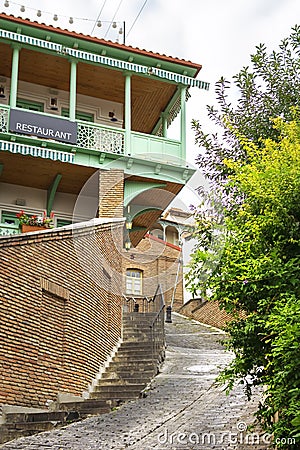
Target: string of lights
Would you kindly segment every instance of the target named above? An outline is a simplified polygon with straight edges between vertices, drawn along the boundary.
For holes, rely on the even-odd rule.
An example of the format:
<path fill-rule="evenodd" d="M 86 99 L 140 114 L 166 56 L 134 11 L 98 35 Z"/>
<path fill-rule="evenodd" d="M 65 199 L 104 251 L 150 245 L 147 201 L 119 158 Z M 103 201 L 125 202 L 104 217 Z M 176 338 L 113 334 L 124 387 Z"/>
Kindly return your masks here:
<path fill-rule="evenodd" d="M 95 21 L 92 29 L 91 34 L 93 34 L 95 28 L 100 19 L 101 15 L 107 1 L 108 0 L 104 0 L 104 1 L 97 17 L 96 21 Z"/>
<path fill-rule="evenodd" d="M 134 21 L 127 34 L 126 33 L 126 38 L 127 38 L 140 16 L 144 8 L 145 7 L 148 0 L 145 0 L 136 17 Z"/>
<path fill-rule="evenodd" d="M 18 7 L 21 13 L 23 13 L 27 10 L 33 12 L 39 19 L 43 16 L 51 16 L 53 21 L 56 22 L 62 19 L 67 19 L 71 26 L 76 21 L 81 21 L 94 23 L 91 34 L 92 34 L 97 26 L 99 30 L 103 25 L 108 24 L 108 29 L 104 37 L 106 37 L 110 28 L 115 29 L 119 28 L 117 33 L 120 35 L 124 35 L 123 40 L 125 36 L 125 22 L 119 22 L 114 20 L 123 0 L 121 0 L 112 20 L 109 21 L 105 20 L 100 20 L 101 14 L 107 0 L 105 0 L 96 20 L 83 17 L 65 16 L 67 15 L 53 13 L 48 11 L 44 11 L 40 9 L 33 8 L 29 6 L 25 6 L 24 4 L 17 3 L 10 0 L 4 0 L 4 7 L 8 8 L 11 6 Z"/>
<path fill-rule="evenodd" d="M 119 4 L 115 12 L 110 25 L 109 26 L 105 35 L 104 36 L 105 39 L 110 29 L 110 26 L 114 27 L 115 21 L 114 21 L 117 14 L 123 1 L 124 0 L 120 0 Z"/>

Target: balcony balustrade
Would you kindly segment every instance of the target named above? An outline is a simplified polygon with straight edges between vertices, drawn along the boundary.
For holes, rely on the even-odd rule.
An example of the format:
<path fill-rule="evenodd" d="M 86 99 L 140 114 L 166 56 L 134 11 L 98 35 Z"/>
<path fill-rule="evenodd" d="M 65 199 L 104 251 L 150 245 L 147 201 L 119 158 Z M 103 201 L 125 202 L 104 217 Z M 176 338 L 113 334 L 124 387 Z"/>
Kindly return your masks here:
<path fill-rule="evenodd" d="M 20 233 L 19 226 L 18 226 L 14 224 L 12 225 L 13 224 L 0 223 L 0 236 L 5 236 L 18 234 Z"/>
<path fill-rule="evenodd" d="M 153 160 L 162 163 L 184 166 L 185 157 L 182 153 L 182 146 L 180 141 L 160 137 L 137 132 L 130 132 L 130 139 L 126 142 L 129 142 L 130 148 L 125 148 L 125 130 L 94 123 L 77 121 L 77 139 L 75 148 L 96 151 L 118 155 L 130 155 L 137 158 Z M 9 117 L 10 107 L 5 105 L 0 105 L 0 131 L 2 140 L 13 141 L 18 142 L 18 137 L 24 137 L 24 135 L 10 131 L 9 126 Z M 60 144 L 60 150 L 63 143 L 50 139 L 38 137 L 39 141 L 44 141 L 45 145 L 48 149 L 54 148 Z M 69 144 L 65 144 L 64 152 L 71 152 L 75 146 Z M 44 113 L 35 113 L 52 118 L 54 115 L 48 115 Z M 27 134 L 27 138 L 33 137 Z M 12 135 L 16 137 L 11 140 Z M 61 120 L 66 120 L 62 116 Z M 37 135 L 33 138 L 37 139 Z M 35 143 L 31 142 L 32 146 Z M 64 159 L 69 162 L 68 159 Z"/>

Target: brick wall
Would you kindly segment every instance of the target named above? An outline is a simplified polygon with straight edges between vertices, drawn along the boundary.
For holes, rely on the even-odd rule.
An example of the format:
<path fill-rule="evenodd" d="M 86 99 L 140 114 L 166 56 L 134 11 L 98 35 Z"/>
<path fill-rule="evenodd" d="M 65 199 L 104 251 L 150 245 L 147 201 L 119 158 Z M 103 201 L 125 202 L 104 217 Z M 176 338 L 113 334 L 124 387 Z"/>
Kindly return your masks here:
<path fill-rule="evenodd" d="M 107 220 L 96 219 L 93 226 L 76 226 L 76 240 L 70 226 L 61 229 L 0 238 L 0 261 L 1 265 L 0 284 L 0 403 L 30 406 L 43 406 L 47 400 L 55 400 L 58 392 L 69 392 L 80 396 L 92 380 L 118 340 L 121 332 L 121 295 L 115 288 L 121 281 L 117 274 L 121 272 L 121 258 L 114 243 L 118 234 L 121 243 L 123 224 L 122 220 L 111 223 Z M 80 248 L 88 249 L 87 253 L 81 253 Z M 111 229 L 114 235 L 112 240 Z"/>
<path fill-rule="evenodd" d="M 136 247 L 131 249 L 127 252 L 123 251 L 123 273 L 126 274 L 126 269 L 138 269 L 143 271 L 143 290 L 142 294 L 148 296 L 153 296 L 158 284 L 161 284 L 164 293 L 164 297 L 166 305 L 170 304 L 172 300 L 178 266 L 178 259 L 180 255 L 180 248 L 172 244 L 167 243 L 148 234 Z M 176 286 L 173 310 L 177 310 L 183 305 L 183 300 L 182 264 L 179 273 L 178 282 Z M 125 293 L 125 275 L 123 278 L 123 288 Z"/>
<path fill-rule="evenodd" d="M 233 320 L 233 317 L 220 308 L 218 302 L 210 301 L 203 302 L 201 299 L 192 299 L 186 303 L 180 308 L 178 312 L 188 317 L 190 317 L 203 323 L 219 328 L 225 328 L 227 323 Z M 240 315 L 243 316 L 243 314 Z"/>
<path fill-rule="evenodd" d="M 124 215 L 123 211 L 124 197 L 124 174 L 122 170 L 114 169 L 108 170 L 99 170 L 99 209 L 98 213 L 99 217 L 123 217 Z"/>

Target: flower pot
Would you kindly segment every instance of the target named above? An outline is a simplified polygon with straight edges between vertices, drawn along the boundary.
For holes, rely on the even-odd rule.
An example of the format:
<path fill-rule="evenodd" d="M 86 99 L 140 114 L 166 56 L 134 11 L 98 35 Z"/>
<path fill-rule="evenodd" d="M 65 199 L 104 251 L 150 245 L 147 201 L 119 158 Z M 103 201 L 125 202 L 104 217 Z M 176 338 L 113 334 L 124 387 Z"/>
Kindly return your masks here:
<path fill-rule="evenodd" d="M 39 231 L 49 229 L 46 227 L 34 225 L 30 225 L 22 224 L 21 229 L 22 233 L 32 232 L 35 231 Z"/>

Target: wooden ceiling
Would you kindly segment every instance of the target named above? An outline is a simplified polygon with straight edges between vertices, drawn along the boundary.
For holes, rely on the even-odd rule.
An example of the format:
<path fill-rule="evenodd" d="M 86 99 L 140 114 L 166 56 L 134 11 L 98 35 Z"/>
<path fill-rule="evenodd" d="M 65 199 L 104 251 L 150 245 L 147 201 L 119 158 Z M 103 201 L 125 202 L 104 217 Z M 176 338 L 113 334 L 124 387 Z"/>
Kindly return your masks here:
<path fill-rule="evenodd" d="M 141 214 L 134 218 L 133 223 L 133 229 L 130 233 L 130 239 L 133 246 L 136 246 L 144 236 L 146 232 L 150 230 L 153 225 L 160 217 L 163 212 L 173 200 L 183 187 L 182 184 L 170 182 L 166 182 L 162 188 L 154 188 L 146 191 L 135 197 L 131 204 L 133 211 L 135 204 L 141 210 L 145 209 L 145 213 Z M 134 176 L 126 179 L 129 181 L 144 181 L 157 182 L 157 180 L 141 178 L 142 177 Z M 147 209 L 156 208 L 158 210 L 149 211 Z"/>
<path fill-rule="evenodd" d="M 73 194 L 79 194 L 86 181 L 98 170 L 94 168 L 65 163 L 37 157 L 19 155 L 8 152 L 0 152 L 0 164 L 3 164 L 3 169 L 0 180 L 1 182 L 6 183 L 19 185 L 46 190 L 50 187 L 56 175 L 61 174 L 62 178 L 56 191 Z"/>
<path fill-rule="evenodd" d="M 176 85 L 150 78 L 133 75 L 131 84 L 132 120 L 132 130 L 150 134 L 158 121 L 161 113 L 166 107 L 176 90 Z M 69 91 L 70 63 L 67 58 L 22 48 L 20 52 L 19 71 L 19 80 L 41 85 L 58 90 Z M 79 62 L 77 72 L 77 93 L 124 104 L 125 78 L 122 72 L 90 64 Z M 0 76 L 10 77 L 11 71 L 12 49 L 9 45 L 0 42 Z"/>

